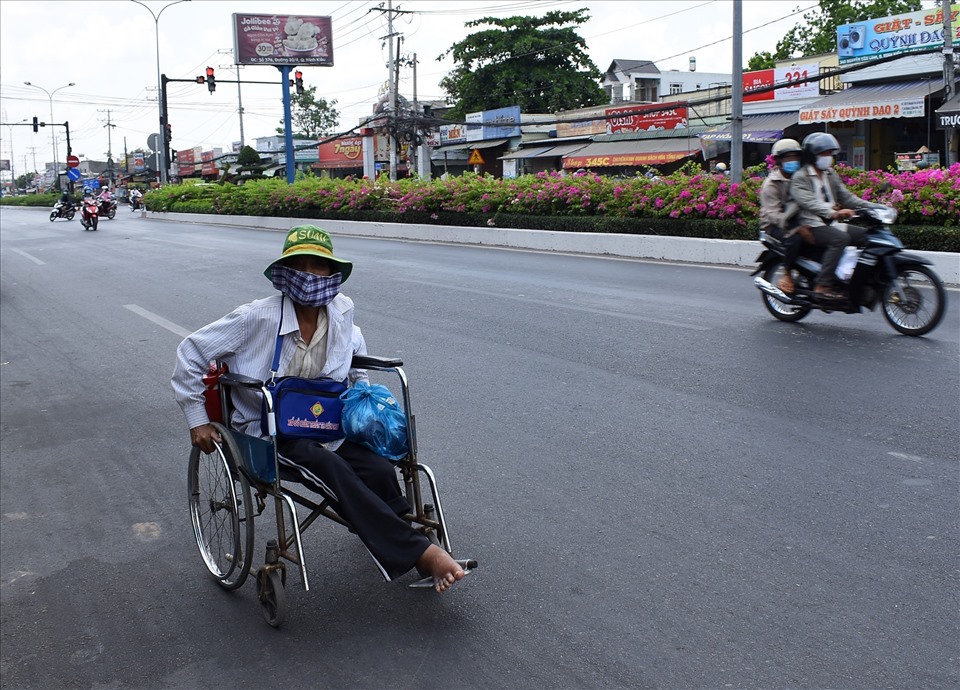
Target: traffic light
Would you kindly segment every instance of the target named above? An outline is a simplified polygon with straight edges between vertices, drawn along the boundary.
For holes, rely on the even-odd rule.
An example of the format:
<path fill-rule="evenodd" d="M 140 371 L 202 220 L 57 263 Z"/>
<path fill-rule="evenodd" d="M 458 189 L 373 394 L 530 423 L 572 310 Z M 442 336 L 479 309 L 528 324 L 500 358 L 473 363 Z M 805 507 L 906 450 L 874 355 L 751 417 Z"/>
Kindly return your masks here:
<path fill-rule="evenodd" d="M 36 134 L 39 130 L 39 126 L 38 117 L 34 115 L 32 124 L 33 128 L 33 130 Z"/>
<path fill-rule="evenodd" d="M 167 123 L 165 126 L 165 140 L 168 145 L 172 138 L 172 131 L 171 124 Z"/>
<path fill-rule="evenodd" d="M 298 70 L 294 72 L 295 80 L 296 92 L 298 95 L 304 93 L 303 76 L 301 71 Z"/>
<path fill-rule="evenodd" d="M 201 75 L 196 77 L 196 83 L 200 84 L 204 84 L 206 80 L 205 81 L 205 77 Z"/>
<path fill-rule="evenodd" d="M 214 92 L 216 87 L 214 71 L 213 67 L 208 66 L 206 69 L 206 82 L 210 93 Z"/>

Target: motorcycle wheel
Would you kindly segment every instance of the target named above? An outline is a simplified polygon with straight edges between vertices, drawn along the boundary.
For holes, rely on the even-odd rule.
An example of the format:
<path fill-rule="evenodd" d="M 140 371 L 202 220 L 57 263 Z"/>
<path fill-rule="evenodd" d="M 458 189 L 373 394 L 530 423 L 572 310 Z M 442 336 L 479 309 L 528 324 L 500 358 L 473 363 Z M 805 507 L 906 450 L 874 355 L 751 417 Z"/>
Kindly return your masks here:
<path fill-rule="evenodd" d="M 50 222 L 51 222 L 55 221 L 58 216 L 58 214 L 56 211 L 52 211 L 50 214 L 49 218 Z"/>
<path fill-rule="evenodd" d="M 98 226 L 99 217 L 95 215 L 91 217 L 91 229 L 95 231 L 97 230 Z"/>
<path fill-rule="evenodd" d="M 883 313 L 889 324 L 900 333 L 911 336 L 922 336 L 934 329 L 942 319 L 945 312 L 946 292 L 941 280 L 932 269 L 924 265 L 900 266 L 895 281 L 895 285 L 889 285 L 884 288 L 882 303 Z M 895 287 L 900 288 L 905 299 L 901 299 Z"/>
<path fill-rule="evenodd" d="M 115 218 L 116 214 L 116 210 L 114 209 L 110 209 L 107 214 L 108 219 L 112 220 Z"/>
<path fill-rule="evenodd" d="M 765 293 L 761 292 L 762 301 L 770 314 L 781 321 L 790 322 L 797 322 L 807 316 L 812 309 L 808 306 L 796 306 L 786 304 Z M 763 276 L 765 280 L 773 285 L 777 285 L 784 272 L 782 263 L 777 263 L 766 270 Z M 802 276 L 798 276 L 795 282 L 801 285 L 805 285 L 805 280 Z"/>
<path fill-rule="evenodd" d="M 74 219 L 75 215 L 75 211 L 71 209 L 67 212 L 66 217 L 67 221 L 71 221 Z"/>

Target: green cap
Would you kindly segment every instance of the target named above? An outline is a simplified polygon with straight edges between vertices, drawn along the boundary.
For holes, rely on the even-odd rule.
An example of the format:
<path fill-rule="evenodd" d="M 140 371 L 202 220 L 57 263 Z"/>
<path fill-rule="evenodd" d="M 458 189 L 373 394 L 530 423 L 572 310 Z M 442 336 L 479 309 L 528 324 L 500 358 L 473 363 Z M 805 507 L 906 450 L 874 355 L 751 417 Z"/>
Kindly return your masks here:
<path fill-rule="evenodd" d="M 341 274 L 341 283 L 346 281 L 352 271 L 353 266 L 351 262 L 335 257 L 333 253 L 333 245 L 330 236 L 325 230 L 313 225 L 300 225 L 290 229 L 286 237 L 281 256 L 270 264 L 263 273 L 269 280 L 273 280 L 272 271 L 273 267 L 285 259 L 300 255 L 309 255 L 318 257 L 328 260 Z"/>

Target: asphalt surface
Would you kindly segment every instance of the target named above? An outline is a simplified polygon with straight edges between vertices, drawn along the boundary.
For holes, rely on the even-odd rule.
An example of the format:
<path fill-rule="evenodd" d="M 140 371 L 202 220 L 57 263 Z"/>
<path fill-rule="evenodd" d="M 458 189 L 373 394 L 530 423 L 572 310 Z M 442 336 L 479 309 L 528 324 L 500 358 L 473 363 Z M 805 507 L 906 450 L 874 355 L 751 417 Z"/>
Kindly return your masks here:
<path fill-rule="evenodd" d="M 125 211 L 93 232 L 25 210 L 0 210 L 0 518 L 0 669 L 3 688 L 377 688 L 389 685 L 429 688 L 949 688 L 960 687 L 958 601 L 960 422 L 960 294 L 951 290 L 947 318 L 926 338 L 901 337 L 877 313 L 812 315 L 800 324 L 782 324 L 767 314 L 745 270 L 341 237 L 335 251 L 357 265 L 344 291 L 355 299 L 370 353 L 404 358 L 417 414 L 420 457 L 438 474 L 456 556 L 478 558 L 481 568 L 445 595 L 405 587 L 414 577 L 385 584 L 357 539 L 335 524 L 316 524 L 304 535 L 312 588 L 304 593 L 294 572 L 287 584 L 287 621 L 276 631 L 261 621 L 252 580 L 234 594 L 210 581 L 196 548 L 185 504 L 188 434 L 167 382 L 180 336 L 273 289 L 260 272 L 279 252 L 283 236 L 274 232 L 144 222 Z M 258 555 L 273 526 L 267 514 L 257 522 Z"/>

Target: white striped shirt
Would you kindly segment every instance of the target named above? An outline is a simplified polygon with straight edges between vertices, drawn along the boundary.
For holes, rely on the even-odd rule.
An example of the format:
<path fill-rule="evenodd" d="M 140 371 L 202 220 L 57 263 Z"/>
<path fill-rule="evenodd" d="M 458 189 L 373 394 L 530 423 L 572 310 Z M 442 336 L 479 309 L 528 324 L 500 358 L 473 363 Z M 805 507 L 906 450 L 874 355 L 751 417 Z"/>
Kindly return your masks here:
<path fill-rule="evenodd" d="M 175 397 L 191 429 L 209 422 L 204 405 L 202 377 L 207 373 L 211 361 L 220 360 L 227 362 L 230 371 L 264 381 L 269 379 L 280 320 L 281 294 L 242 305 L 227 315 L 187 336 L 177 348 L 177 359 L 171 382 Z M 327 331 L 326 360 L 317 376 L 341 380 L 349 378 L 351 382 L 366 378 L 366 372 L 349 368 L 354 354 L 366 354 L 366 346 L 360 329 L 353 322 L 354 304 L 346 295 L 337 295 L 327 307 Z M 245 433 L 260 436 L 261 398 L 260 392 L 234 387 L 232 398 L 236 408 L 233 419 L 236 428 Z M 279 375 L 286 375 L 296 350 L 299 327 L 293 303 L 287 298 L 283 301 L 282 342 Z"/>

